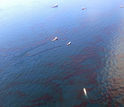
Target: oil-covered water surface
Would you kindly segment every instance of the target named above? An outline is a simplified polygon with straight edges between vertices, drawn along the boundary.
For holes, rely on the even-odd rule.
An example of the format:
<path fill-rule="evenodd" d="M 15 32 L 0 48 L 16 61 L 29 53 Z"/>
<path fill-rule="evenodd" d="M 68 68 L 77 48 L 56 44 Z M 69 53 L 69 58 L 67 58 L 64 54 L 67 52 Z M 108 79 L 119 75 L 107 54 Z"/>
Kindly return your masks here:
<path fill-rule="evenodd" d="M 120 4 L 124 6 L 124 0 L 0 0 L 0 107 L 123 107 L 124 105 L 124 8 L 120 8 Z M 59 40 L 52 42 L 51 40 L 57 36 Z M 58 3 L 58 7 L 54 8 L 50 8 L 57 3 Z M 72 44 L 69 46 L 66 45 L 70 40 Z M 87 8 L 83 10 L 82 8 Z"/>

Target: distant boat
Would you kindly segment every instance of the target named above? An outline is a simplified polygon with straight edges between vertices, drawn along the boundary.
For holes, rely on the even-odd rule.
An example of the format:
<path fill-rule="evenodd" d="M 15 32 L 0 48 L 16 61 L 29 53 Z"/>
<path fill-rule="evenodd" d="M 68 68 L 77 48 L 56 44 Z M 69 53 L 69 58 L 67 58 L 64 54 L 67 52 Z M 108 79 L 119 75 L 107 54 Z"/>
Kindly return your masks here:
<path fill-rule="evenodd" d="M 67 46 L 71 45 L 71 42 L 69 42 L 68 41 Z"/>
<path fill-rule="evenodd" d="M 124 8 L 124 5 L 120 5 L 120 8 Z"/>
<path fill-rule="evenodd" d="M 52 8 L 54 8 L 58 7 L 58 4 L 57 3 L 53 5 Z"/>
<path fill-rule="evenodd" d="M 82 8 L 82 10 L 86 10 L 88 8 Z"/>
<path fill-rule="evenodd" d="M 84 95 L 87 96 L 87 93 L 86 88 L 83 88 Z"/>
<path fill-rule="evenodd" d="M 55 37 L 51 40 L 54 41 L 58 40 L 58 37 Z"/>

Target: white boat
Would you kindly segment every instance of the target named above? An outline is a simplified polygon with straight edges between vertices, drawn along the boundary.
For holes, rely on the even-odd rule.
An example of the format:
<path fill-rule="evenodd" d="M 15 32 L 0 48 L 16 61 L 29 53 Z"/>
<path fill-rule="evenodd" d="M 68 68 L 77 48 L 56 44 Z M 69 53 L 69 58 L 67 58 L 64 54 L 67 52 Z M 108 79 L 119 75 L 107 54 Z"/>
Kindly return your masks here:
<path fill-rule="evenodd" d="M 58 7 L 58 4 L 57 3 L 53 5 L 52 8 L 54 8 Z"/>
<path fill-rule="evenodd" d="M 120 8 L 124 8 L 124 5 L 120 5 Z"/>
<path fill-rule="evenodd" d="M 67 46 L 71 45 L 71 42 L 69 42 L 68 41 Z"/>
<path fill-rule="evenodd" d="M 51 40 L 54 41 L 58 40 L 58 37 L 55 37 Z"/>
<path fill-rule="evenodd" d="M 86 10 L 88 8 L 83 7 L 85 8 L 82 8 L 82 10 Z"/>
<path fill-rule="evenodd" d="M 87 96 L 87 93 L 86 88 L 83 88 L 84 95 Z"/>

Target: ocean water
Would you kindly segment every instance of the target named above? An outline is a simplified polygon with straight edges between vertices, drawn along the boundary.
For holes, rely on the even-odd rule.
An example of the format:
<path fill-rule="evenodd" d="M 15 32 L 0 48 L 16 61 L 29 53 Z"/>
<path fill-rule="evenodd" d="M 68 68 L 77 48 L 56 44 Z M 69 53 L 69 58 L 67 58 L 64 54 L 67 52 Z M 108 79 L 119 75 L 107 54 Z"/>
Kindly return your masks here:
<path fill-rule="evenodd" d="M 120 4 L 124 6 L 124 0 L 0 0 L 0 107 L 123 107 L 124 105 L 124 8 L 120 8 Z M 58 8 L 50 8 L 56 3 L 58 3 Z M 51 40 L 57 35 L 58 40 L 53 42 Z M 73 43 L 69 46 L 65 45 L 70 41 Z M 86 89 L 86 93 L 84 92 L 84 88 Z M 86 9 L 84 10 L 81 9 L 86 7 Z"/>

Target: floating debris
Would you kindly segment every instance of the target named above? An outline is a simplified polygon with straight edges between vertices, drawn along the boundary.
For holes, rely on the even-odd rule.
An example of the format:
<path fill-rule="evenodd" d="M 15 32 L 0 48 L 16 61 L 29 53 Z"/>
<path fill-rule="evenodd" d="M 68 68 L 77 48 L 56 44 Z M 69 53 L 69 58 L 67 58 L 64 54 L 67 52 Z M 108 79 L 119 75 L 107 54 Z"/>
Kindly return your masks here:
<path fill-rule="evenodd" d="M 83 88 L 84 95 L 87 96 L 87 93 L 86 88 Z"/>
<path fill-rule="evenodd" d="M 58 4 L 57 3 L 53 5 L 52 8 L 54 8 L 58 7 Z"/>
<path fill-rule="evenodd" d="M 71 42 L 69 42 L 68 41 L 67 46 L 71 45 Z"/>
<path fill-rule="evenodd" d="M 82 8 L 82 10 L 86 10 L 88 8 Z"/>
<path fill-rule="evenodd" d="M 124 5 L 120 5 L 120 8 L 124 8 Z"/>
<path fill-rule="evenodd" d="M 55 37 L 51 40 L 54 41 L 58 40 L 58 37 Z"/>

